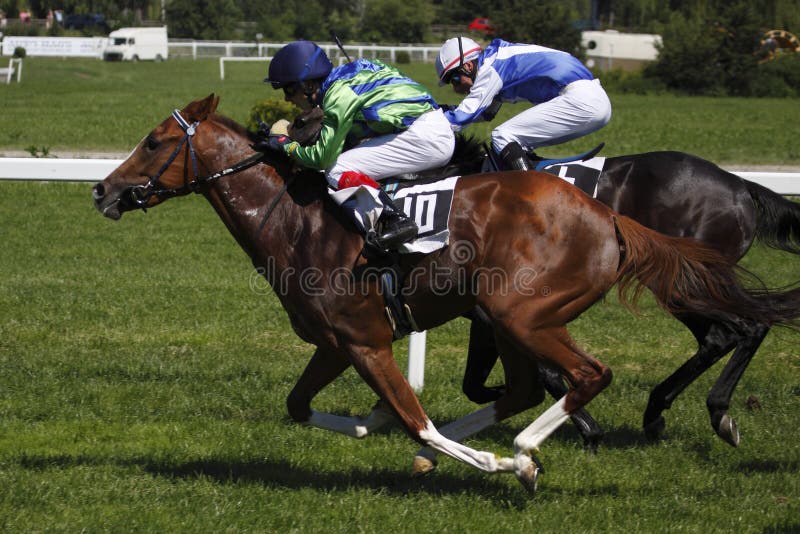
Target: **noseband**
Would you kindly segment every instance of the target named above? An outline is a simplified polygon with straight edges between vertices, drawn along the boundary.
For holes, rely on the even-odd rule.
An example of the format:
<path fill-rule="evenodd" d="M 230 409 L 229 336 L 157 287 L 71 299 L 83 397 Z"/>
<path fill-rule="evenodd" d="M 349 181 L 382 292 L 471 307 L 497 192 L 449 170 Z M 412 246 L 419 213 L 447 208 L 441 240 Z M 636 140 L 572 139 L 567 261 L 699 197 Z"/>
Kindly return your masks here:
<path fill-rule="evenodd" d="M 180 140 L 172 153 L 157 172 L 149 178 L 146 184 L 132 187 L 130 191 L 130 200 L 137 207 L 145 211 L 150 198 L 154 196 L 160 199 L 170 198 L 192 192 L 199 193 L 202 188 L 227 175 L 236 173 L 256 165 L 264 159 L 264 153 L 257 153 L 229 167 L 210 175 L 201 177 L 198 173 L 196 152 L 192 140 L 200 121 L 194 122 L 190 124 L 184 119 L 179 110 L 173 110 L 172 116 L 184 132 L 184 136 Z M 179 187 L 164 187 L 160 182 L 160 178 L 172 164 L 185 144 L 187 148 L 187 158 L 191 160 L 192 165 L 193 179 L 189 179 L 188 170 L 185 165 L 183 184 Z"/>

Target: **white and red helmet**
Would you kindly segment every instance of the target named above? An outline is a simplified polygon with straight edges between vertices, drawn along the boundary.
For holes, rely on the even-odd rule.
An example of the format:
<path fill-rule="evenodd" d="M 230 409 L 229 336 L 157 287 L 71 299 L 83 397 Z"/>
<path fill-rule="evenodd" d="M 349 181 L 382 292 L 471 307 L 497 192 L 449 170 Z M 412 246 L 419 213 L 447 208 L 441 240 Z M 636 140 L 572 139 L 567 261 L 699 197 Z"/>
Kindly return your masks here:
<path fill-rule="evenodd" d="M 447 40 L 440 49 L 436 62 L 436 68 L 440 86 L 445 85 L 445 79 L 450 72 L 463 66 L 463 64 L 477 58 L 481 51 L 481 46 L 469 37 L 456 37 Z"/>

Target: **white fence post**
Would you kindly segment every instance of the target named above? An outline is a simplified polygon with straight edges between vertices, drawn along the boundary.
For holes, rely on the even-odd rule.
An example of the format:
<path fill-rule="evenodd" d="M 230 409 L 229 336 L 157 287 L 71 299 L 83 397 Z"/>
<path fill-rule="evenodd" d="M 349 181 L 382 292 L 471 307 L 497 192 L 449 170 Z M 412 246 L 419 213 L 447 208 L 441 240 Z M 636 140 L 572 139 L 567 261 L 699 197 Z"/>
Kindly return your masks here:
<path fill-rule="evenodd" d="M 408 364 L 408 368 L 407 373 L 408 381 L 414 391 L 418 393 L 423 389 L 424 383 L 424 372 L 426 345 L 426 331 L 414 332 L 409 335 Z"/>

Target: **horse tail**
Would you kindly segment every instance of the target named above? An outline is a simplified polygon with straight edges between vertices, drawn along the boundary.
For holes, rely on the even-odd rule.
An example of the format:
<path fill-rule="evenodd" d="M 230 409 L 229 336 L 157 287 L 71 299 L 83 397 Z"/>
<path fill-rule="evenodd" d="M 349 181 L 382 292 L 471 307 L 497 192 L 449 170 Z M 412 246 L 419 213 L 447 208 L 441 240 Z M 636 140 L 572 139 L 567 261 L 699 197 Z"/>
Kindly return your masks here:
<path fill-rule="evenodd" d="M 765 244 L 770 247 L 795 254 L 800 254 L 800 204 L 788 200 L 779 194 L 763 186 L 747 180 L 743 180 L 758 211 L 756 237 Z"/>
<path fill-rule="evenodd" d="M 672 313 L 692 313 L 714 318 L 729 324 L 738 322 L 742 319 L 768 325 L 798 326 L 797 319 L 800 314 L 800 290 L 777 294 L 765 289 L 745 289 L 740 282 L 740 275 L 749 273 L 733 264 L 717 251 L 695 239 L 670 237 L 646 228 L 628 217 L 615 215 L 615 223 L 622 250 L 617 282 L 621 302 L 630 307 L 634 305 L 646 287 L 652 291 L 660 305 Z"/>

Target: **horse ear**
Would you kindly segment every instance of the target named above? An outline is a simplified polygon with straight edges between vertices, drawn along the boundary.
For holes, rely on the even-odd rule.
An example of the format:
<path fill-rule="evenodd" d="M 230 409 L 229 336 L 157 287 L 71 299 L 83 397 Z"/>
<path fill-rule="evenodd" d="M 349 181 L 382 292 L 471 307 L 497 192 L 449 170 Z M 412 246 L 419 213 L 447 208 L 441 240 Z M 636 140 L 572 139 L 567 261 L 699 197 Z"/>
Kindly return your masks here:
<path fill-rule="evenodd" d="M 186 119 L 192 121 L 192 122 L 205 120 L 209 115 L 215 112 L 219 102 L 219 96 L 215 96 L 213 92 L 205 98 L 194 101 L 189 104 L 183 109 L 183 113 Z"/>

